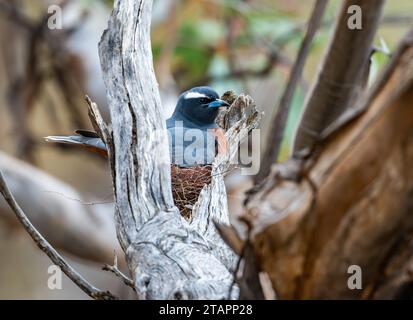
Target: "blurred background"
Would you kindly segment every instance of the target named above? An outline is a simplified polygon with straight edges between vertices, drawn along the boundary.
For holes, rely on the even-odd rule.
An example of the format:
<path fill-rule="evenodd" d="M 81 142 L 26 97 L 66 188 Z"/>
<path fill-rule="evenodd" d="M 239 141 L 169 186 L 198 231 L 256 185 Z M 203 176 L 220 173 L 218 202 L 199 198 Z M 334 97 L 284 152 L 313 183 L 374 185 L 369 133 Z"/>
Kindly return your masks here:
<path fill-rule="evenodd" d="M 49 135 L 68 135 L 78 128 L 91 129 L 84 100 L 85 93 L 96 101 L 105 117 L 109 119 L 104 86 L 101 76 L 97 46 L 113 5 L 112 1 L 86 0 L 57 1 L 39 0 L 0 0 L 0 152 L 38 168 L 77 190 L 75 195 L 60 191 L 51 184 L 42 186 L 38 191 L 44 201 L 60 201 L 73 202 L 81 207 L 93 207 L 93 211 L 111 218 L 112 187 L 106 161 L 84 151 L 45 144 L 43 137 Z M 154 0 L 152 26 L 152 45 L 155 68 L 166 118 L 170 115 L 181 92 L 196 85 L 210 85 L 221 94 L 228 90 L 250 94 L 265 115 L 261 124 L 261 146 L 265 145 L 268 125 L 277 106 L 303 36 L 314 1 L 283 0 Z M 64 277 L 62 290 L 49 290 L 47 286 L 49 259 L 38 250 L 19 225 L 11 223 L 0 208 L 0 299 L 88 299 L 86 295 Z M 315 38 L 302 80 L 295 95 L 279 160 L 285 160 L 289 155 L 293 133 L 297 124 L 304 98 L 315 75 L 329 38 L 333 20 L 340 4 L 340 0 L 330 0 L 322 27 Z M 391 0 L 385 7 L 383 19 L 375 42 L 382 50 L 372 56 L 371 82 L 389 58 L 386 52 L 391 52 L 413 20 L 413 2 L 409 0 Z M 102 263 L 89 261 L 68 253 L 69 260 L 92 282 L 103 289 L 109 289 L 125 298 L 130 296 L 130 290 L 111 274 L 100 270 Z M 227 177 L 230 211 L 234 216 L 240 213 L 244 191 L 251 187 L 250 178 L 235 171 Z M 58 4 L 62 7 L 63 29 L 51 30 L 47 27 L 48 6 Z M 26 202 L 25 211 L 31 211 L 30 201 Z M 71 241 L 63 236 L 61 241 Z"/>

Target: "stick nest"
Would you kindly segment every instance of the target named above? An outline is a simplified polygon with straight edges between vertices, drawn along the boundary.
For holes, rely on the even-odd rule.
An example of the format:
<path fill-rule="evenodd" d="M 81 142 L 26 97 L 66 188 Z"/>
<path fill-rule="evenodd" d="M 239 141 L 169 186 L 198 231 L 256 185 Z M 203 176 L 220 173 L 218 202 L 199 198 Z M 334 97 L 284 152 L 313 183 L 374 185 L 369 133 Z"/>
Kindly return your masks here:
<path fill-rule="evenodd" d="M 205 185 L 210 184 L 212 177 L 211 178 L 212 166 L 210 165 L 198 166 L 187 168 L 183 168 L 175 165 L 171 165 L 171 172 L 172 192 L 175 204 L 180 211 L 181 215 L 187 219 L 191 219 L 193 207 L 197 201 L 201 191 Z"/>

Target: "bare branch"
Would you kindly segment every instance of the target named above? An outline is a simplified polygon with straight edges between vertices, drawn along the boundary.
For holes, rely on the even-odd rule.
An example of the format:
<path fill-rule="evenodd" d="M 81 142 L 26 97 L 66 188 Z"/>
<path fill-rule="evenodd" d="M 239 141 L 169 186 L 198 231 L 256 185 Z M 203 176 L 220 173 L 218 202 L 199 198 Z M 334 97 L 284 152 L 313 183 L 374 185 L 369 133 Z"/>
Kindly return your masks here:
<path fill-rule="evenodd" d="M 324 142 L 330 138 L 341 129 L 348 124 L 359 117 L 363 113 L 367 110 L 372 101 L 383 88 L 386 83 L 387 83 L 388 79 L 394 71 L 406 51 L 410 49 L 413 45 L 413 28 L 412 26 L 401 40 L 396 50 L 391 55 L 391 59 L 379 77 L 374 83 L 371 88 L 365 96 L 360 98 L 356 104 L 355 107 L 347 110 L 336 120 L 330 125 L 324 129 L 320 137 L 320 141 Z M 400 91 L 402 90 L 406 84 L 402 84 Z M 397 94 L 398 92 L 393 93 Z"/>
<path fill-rule="evenodd" d="M 312 148 L 320 137 L 321 132 L 349 108 L 364 88 L 361 82 L 368 66 L 373 40 L 381 18 L 382 10 L 385 0 L 370 1 L 356 0 L 345 0 L 342 5 L 330 42 L 329 46 L 317 79 L 307 97 L 301 121 L 295 137 L 294 148 L 294 154 L 305 148 Z M 353 5 L 360 6 L 362 14 L 362 30 L 351 30 L 348 25 L 349 14 L 347 9 Z"/>
<path fill-rule="evenodd" d="M 134 284 L 134 282 L 121 272 L 118 268 L 118 261 L 117 256 L 115 251 L 114 256 L 114 263 L 113 265 L 105 264 L 102 268 L 102 270 L 111 272 L 113 273 L 122 280 L 124 284 L 130 287 L 135 291 L 136 291 Z"/>
<path fill-rule="evenodd" d="M 115 228 L 113 221 L 113 203 L 106 203 L 112 200 L 112 192 L 108 194 L 110 198 L 101 200 L 89 199 L 69 185 L 33 166 L 0 151 L 0 168 L 16 200 L 40 233 L 56 248 L 76 257 L 100 263 L 106 263 L 111 261 L 113 257 L 113 250 L 119 246 L 117 242 Z M 9 228 L 19 227 L 19 223 L 5 201 L 0 196 L 0 220 L 7 224 Z"/>
<path fill-rule="evenodd" d="M 281 146 L 290 109 L 296 88 L 301 78 L 307 56 L 310 50 L 311 44 L 314 37 L 321 24 L 324 12 L 328 1 L 326 0 L 317 0 L 308 23 L 308 27 L 304 38 L 302 42 L 295 62 L 287 85 L 279 104 L 269 132 L 269 137 L 267 140 L 265 152 L 261 164 L 259 173 L 254 178 L 256 184 L 265 178 L 269 174 L 271 166 L 276 160 Z"/>
<path fill-rule="evenodd" d="M 97 104 L 90 99 L 88 95 L 87 96 L 86 94 L 85 99 L 88 105 L 88 115 L 93 127 L 105 144 L 108 144 L 110 137 L 110 133 L 108 128 L 98 108 Z"/>
<path fill-rule="evenodd" d="M 51 260 L 55 264 L 81 289 L 87 294 L 94 299 L 107 300 L 119 299 L 108 291 L 101 291 L 90 284 L 66 262 L 63 258 L 47 241 L 36 229 L 31 223 L 25 214 L 15 200 L 8 187 L 3 177 L 3 175 L 0 171 L 0 192 L 24 228 L 36 244 Z"/>

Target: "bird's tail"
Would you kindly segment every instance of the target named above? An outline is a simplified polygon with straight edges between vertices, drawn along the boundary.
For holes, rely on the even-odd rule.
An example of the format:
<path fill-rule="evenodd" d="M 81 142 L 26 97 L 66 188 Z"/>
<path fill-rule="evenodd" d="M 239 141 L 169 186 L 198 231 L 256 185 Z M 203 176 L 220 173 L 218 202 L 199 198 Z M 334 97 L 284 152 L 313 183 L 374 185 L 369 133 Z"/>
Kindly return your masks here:
<path fill-rule="evenodd" d="M 97 153 L 103 156 L 107 157 L 107 151 L 106 146 L 100 137 L 96 133 L 89 131 L 81 130 L 77 130 L 76 135 L 68 136 L 48 136 L 44 138 L 48 142 L 55 143 L 66 144 L 83 147 L 89 151 Z"/>

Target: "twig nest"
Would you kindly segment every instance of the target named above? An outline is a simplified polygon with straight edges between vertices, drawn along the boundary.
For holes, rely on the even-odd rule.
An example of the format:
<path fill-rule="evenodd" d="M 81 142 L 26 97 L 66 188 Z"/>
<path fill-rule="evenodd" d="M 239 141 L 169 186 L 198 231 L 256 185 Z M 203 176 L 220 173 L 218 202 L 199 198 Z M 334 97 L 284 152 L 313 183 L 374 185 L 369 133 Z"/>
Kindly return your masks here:
<path fill-rule="evenodd" d="M 171 174 L 172 192 L 175 204 L 183 217 L 189 220 L 191 219 L 192 209 L 198 199 L 200 193 L 205 185 L 211 184 L 211 178 L 212 166 L 210 165 L 190 167 L 191 168 L 183 168 L 175 165 L 171 165 Z"/>

